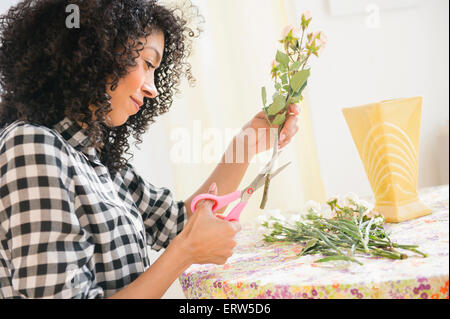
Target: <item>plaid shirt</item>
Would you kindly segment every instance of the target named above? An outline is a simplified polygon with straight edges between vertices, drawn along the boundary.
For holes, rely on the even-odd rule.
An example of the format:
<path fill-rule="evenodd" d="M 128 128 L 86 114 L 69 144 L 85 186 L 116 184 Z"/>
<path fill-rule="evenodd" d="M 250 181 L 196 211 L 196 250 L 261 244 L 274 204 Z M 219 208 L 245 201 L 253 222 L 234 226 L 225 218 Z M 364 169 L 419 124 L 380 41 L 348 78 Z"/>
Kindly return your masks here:
<path fill-rule="evenodd" d="M 89 138 L 78 124 L 66 117 L 52 128 L 19 121 L 12 123 L 0 132 L 0 298 L 101 298 L 110 296 L 133 281 L 150 266 L 146 243 L 156 250 L 167 247 L 170 242 L 183 228 L 187 220 L 184 202 L 172 200 L 172 194 L 167 188 L 157 188 L 141 178 L 129 163 L 126 168 L 111 176 L 108 170 L 100 161 L 95 147 L 86 147 Z"/>

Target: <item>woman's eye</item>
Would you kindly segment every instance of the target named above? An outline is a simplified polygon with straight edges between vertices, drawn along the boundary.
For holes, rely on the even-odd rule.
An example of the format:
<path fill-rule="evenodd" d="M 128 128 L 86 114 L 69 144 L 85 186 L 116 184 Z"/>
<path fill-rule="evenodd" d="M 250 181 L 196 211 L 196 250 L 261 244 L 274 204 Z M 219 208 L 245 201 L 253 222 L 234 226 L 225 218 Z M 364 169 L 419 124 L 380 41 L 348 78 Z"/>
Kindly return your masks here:
<path fill-rule="evenodd" d="M 145 61 L 148 68 L 154 68 L 154 65 L 150 62 L 149 61 Z"/>

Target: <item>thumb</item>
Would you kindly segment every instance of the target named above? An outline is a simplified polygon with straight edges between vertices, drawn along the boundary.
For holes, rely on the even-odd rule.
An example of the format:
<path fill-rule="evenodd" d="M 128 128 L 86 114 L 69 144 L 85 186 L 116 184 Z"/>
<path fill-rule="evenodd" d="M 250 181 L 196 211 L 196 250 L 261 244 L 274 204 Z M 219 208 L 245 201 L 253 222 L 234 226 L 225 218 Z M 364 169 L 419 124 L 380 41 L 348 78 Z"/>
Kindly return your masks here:
<path fill-rule="evenodd" d="M 209 190 L 208 191 L 209 194 L 217 195 L 217 186 L 215 182 L 213 182 L 210 186 Z"/>
<path fill-rule="evenodd" d="M 208 194 L 217 195 L 217 187 L 216 183 L 212 183 L 209 188 L 208 193 Z M 212 208 L 215 203 L 215 202 L 211 200 L 207 200 L 205 199 L 201 201 L 198 203 L 202 203 L 202 204 L 207 206 L 211 208 Z"/>

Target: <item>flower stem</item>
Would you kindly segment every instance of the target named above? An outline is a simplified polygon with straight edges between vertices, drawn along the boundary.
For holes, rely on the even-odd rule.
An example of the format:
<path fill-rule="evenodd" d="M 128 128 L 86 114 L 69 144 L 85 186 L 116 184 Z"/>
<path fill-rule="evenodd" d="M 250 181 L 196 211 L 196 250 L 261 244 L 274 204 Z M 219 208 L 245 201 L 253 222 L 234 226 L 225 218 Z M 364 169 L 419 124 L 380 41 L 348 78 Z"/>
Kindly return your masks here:
<path fill-rule="evenodd" d="M 268 192 L 270 181 L 270 174 L 267 174 L 265 178 L 265 182 L 264 187 L 263 197 L 260 204 L 260 209 L 264 209 L 267 202 Z"/>

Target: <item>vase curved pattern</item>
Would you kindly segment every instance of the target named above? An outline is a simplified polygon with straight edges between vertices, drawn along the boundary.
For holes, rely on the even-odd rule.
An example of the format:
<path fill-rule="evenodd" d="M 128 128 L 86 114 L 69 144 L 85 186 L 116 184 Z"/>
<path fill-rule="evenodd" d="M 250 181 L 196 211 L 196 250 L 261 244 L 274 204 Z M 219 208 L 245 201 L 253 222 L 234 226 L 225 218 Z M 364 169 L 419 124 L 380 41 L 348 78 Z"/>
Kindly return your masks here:
<path fill-rule="evenodd" d="M 385 217 L 387 222 L 399 222 L 430 214 L 431 210 L 420 201 L 417 194 L 418 184 L 418 161 L 422 100 L 421 96 L 410 98 L 389 100 L 357 107 L 343 108 L 343 113 L 362 161 L 373 192 L 376 200 L 375 209 Z"/>

